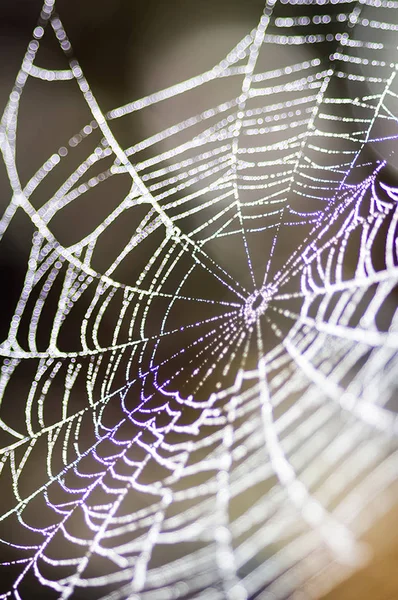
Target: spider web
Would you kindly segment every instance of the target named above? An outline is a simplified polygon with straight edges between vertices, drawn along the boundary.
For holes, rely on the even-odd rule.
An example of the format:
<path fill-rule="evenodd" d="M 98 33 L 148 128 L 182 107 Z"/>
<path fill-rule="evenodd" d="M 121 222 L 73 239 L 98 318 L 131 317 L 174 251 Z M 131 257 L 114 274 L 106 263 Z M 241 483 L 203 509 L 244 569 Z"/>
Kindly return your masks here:
<path fill-rule="evenodd" d="M 24 279 L 6 338 L 1 343 L 1 444 L 2 510 L 0 524 L 3 555 L 0 597 L 18 600 L 35 597 L 124 599 L 227 598 L 232 600 L 319 595 L 325 585 L 361 566 L 370 556 L 361 539 L 370 525 L 395 502 L 397 420 L 395 414 L 398 330 L 396 309 L 398 188 L 391 184 L 397 126 L 396 44 L 392 43 L 398 2 L 381 0 L 318 2 L 314 16 L 312 0 L 267 2 L 258 25 L 210 71 L 104 114 L 77 60 L 53 1 L 46 0 L 1 121 L 1 149 L 13 196 L 0 221 L 3 239 L 23 214 L 31 226 Z M 76 85 L 90 115 L 85 126 L 60 148 L 23 185 L 18 166 L 18 128 L 24 92 L 35 78 L 44 86 Z M 127 148 L 117 141 L 116 124 L 152 106 L 199 93 L 210 102 L 207 108 Z M 56 218 L 116 180 L 127 182 L 127 194 L 109 194 L 109 211 L 84 236 L 69 243 L 57 236 Z M 65 54 L 65 70 L 40 67 L 40 44 L 43 36 L 54 36 Z M 229 81 L 237 93 L 212 106 L 212 86 Z M 294 61 L 285 48 L 312 48 L 307 60 Z M 110 236 L 120 244 L 115 257 L 105 252 Z M 11 386 L 22 379 L 30 381 L 25 395 Z M 46 181 L 64 182 L 47 194 Z M 128 239 L 119 234 L 120 223 L 127 223 Z M 72 349 L 65 334 L 76 332 Z"/>

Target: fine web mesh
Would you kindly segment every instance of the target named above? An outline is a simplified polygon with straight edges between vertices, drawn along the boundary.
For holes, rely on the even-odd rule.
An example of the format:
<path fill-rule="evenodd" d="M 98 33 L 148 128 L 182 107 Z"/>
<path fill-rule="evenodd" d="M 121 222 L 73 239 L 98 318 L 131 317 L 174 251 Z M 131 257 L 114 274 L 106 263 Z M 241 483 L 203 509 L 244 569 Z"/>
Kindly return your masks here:
<path fill-rule="evenodd" d="M 267 1 L 259 23 L 210 71 L 104 114 L 76 57 L 53 0 L 46 0 L 3 114 L 0 141 L 11 196 L 0 222 L 2 239 L 24 219 L 22 233 L 27 251 L 22 282 L 1 348 L 0 409 L 1 539 L 0 599 L 82 598 L 163 600 L 179 598 L 229 599 L 317 597 L 323 586 L 367 562 L 371 553 L 361 538 L 376 519 L 394 504 L 397 472 L 395 399 L 398 363 L 397 258 L 398 188 L 394 184 L 394 147 L 398 135 L 397 2 L 388 0 L 332 1 L 293 0 Z M 25 96 L 33 80 L 50 94 L 53 86 L 75 86 L 89 115 L 88 122 L 23 182 L 19 166 L 18 130 Z M 129 146 L 119 142 L 119 123 L 147 109 L 197 94 L 206 107 Z M 64 53 L 65 69 L 40 67 L 40 43 L 51 35 Z M 78 211 L 102 187 L 107 190 L 106 214 L 92 202 L 92 221 L 70 224 L 67 210 Z M 67 235 L 59 228 L 62 221 L 69 223 Z"/>

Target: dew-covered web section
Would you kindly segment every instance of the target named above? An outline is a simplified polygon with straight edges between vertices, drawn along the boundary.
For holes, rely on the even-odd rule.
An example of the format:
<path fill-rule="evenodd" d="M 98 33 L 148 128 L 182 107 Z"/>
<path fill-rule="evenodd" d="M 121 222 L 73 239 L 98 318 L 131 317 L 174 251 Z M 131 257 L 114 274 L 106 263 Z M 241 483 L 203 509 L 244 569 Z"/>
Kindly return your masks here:
<path fill-rule="evenodd" d="M 398 2 L 391 0 L 268 0 L 255 26 L 213 69 L 105 113 L 73 48 L 54 0 L 45 0 L 1 118 L 0 145 L 9 195 L 0 220 L 0 255 L 18 235 L 23 274 L 1 342 L 0 413 L 0 598 L 4 600 L 61 599 L 145 600 L 204 599 L 252 600 L 319 597 L 328 587 L 366 563 L 372 553 L 363 535 L 397 500 L 397 441 L 396 392 L 398 365 L 397 259 L 398 191 L 396 143 L 398 132 L 397 24 Z M 42 89 L 49 99 L 73 89 L 87 118 L 80 130 L 72 131 L 37 170 L 27 174 L 21 144 L 30 91 Z M 122 142 L 123 123 L 163 105 L 175 121 L 143 138 Z M 64 62 L 64 68 L 51 68 L 41 62 L 41 48 L 50 38 Z M 201 110 L 181 117 L 170 107 L 184 95 Z M 91 219 L 78 218 L 90 206 Z"/>

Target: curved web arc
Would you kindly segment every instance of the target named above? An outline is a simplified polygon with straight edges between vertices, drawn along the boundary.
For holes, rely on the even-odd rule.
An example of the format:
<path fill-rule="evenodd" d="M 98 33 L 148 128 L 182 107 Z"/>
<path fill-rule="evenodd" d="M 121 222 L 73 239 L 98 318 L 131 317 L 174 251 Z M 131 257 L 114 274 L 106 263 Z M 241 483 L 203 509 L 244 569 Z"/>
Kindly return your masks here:
<path fill-rule="evenodd" d="M 202 255 L 214 266 L 223 272 L 230 279 L 234 280 L 227 272 L 206 255 L 202 248 L 198 247 L 196 243 L 179 229 L 167 215 L 148 189 L 129 160 L 127 156 L 118 143 L 106 121 L 105 117 L 102 112 L 90 88 L 76 59 L 70 59 L 72 71 L 94 118 L 102 131 L 109 145 L 120 162 L 126 168 L 143 199 L 147 199 L 157 212 L 166 228 L 166 230 L 176 232 L 176 238 L 180 244 L 186 242 L 189 246 L 193 246 L 194 251 Z M 67 39 L 65 30 L 57 17 L 55 21 L 50 21 L 56 34 L 61 35 L 63 39 Z M 211 273 L 229 289 L 235 291 L 236 295 L 243 299 L 243 296 L 238 292 L 229 284 L 225 282 L 209 268 L 205 267 Z M 71 48 L 66 52 L 71 54 Z"/>
<path fill-rule="evenodd" d="M 363 563 L 365 549 L 360 546 L 351 532 L 326 511 L 322 505 L 312 496 L 303 484 L 297 477 L 289 461 L 285 456 L 276 432 L 266 375 L 265 362 L 260 358 L 259 379 L 261 387 L 262 412 L 264 427 L 264 434 L 269 452 L 272 466 L 282 486 L 292 503 L 297 506 L 300 513 L 310 526 L 319 529 L 326 545 L 328 545 L 338 561 L 346 563 L 353 562 L 359 564 Z"/>
<path fill-rule="evenodd" d="M 257 73 L 260 47 L 267 44 L 312 43 L 307 35 L 290 36 L 289 27 L 313 25 L 290 5 L 293 17 L 278 16 L 279 3 L 268 3 L 269 15 L 217 66 L 202 76 L 103 115 L 75 58 L 69 70 L 49 71 L 33 65 L 37 47 L 31 46 L 2 120 L 2 149 L 14 195 L 1 223 L 5 232 L 20 205 L 43 237 L 34 237 L 26 278 L 7 341 L 4 345 L 3 392 L 26 360 L 39 362 L 25 409 L 27 434 L 1 420 L 1 427 L 15 440 L 2 451 L 12 466 L 12 486 L 17 505 L 1 516 L 2 523 L 15 512 L 22 528 L 30 528 L 27 506 L 44 491 L 48 510 L 61 516 L 53 527 L 33 529 L 47 538 L 30 557 L 5 597 L 22 598 L 24 576 L 32 566 L 38 582 L 59 592 L 62 598 L 73 597 L 81 587 L 97 587 L 102 598 L 101 586 L 115 585 L 114 598 L 161 593 L 185 574 L 185 593 L 212 596 L 218 585 L 225 598 L 244 598 L 268 589 L 277 598 L 285 597 L 306 581 L 284 572 L 283 565 L 303 564 L 311 578 L 314 552 L 322 569 L 331 559 L 316 550 L 329 546 L 337 562 L 361 562 L 365 554 L 355 538 L 366 501 L 357 506 L 355 519 L 324 496 L 331 454 L 342 456 L 341 465 L 335 461 L 333 479 L 342 489 L 353 490 L 346 472 L 349 451 L 354 461 L 365 439 L 372 451 L 357 461 L 365 499 L 373 481 L 369 469 L 387 462 L 383 432 L 395 432 L 395 421 L 387 399 L 377 404 L 363 390 L 366 380 L 364 361 L 387 393 L 392 394 L 397 322 L 391 304 L 396 281 L 395 225 L 395 189 L 382 182 L 386 160 L 359 164 L 360 155 L 372 142 L 396 138 L 372 136 L 372 127 L 382 116 L 388 97 L 393 97 L 394 76 L 367 79 L 383 89 L 359 102 L 343 97 L 351 109 L 366 104 L 372 115 L 360 132 L 351 131 L 329 135 L 320 109 L 335 101 L 328 94 L 330 80 L 341 72 L 324 70 L 325 62 L 298 63 L 290 83 L 263 88 L 252 85 L 285 77 L 285 69 Z M 59 81 L 75 79 L 108 143 L 100 157 L 114 153 L 117 161 L 106 176 L 127 171 L 135 183 L 130 194 L 110 218 L 115 221 L 131 205 L 148 203 L 148 212 L 138 226 L 146 233 L 165 230 L 162 243 L 144 268 L 133 287 L 110 278 L 121 262 L 138 254 L 140 240 L 132 238 L 103 275 L 91 268 L 91 257 L 101 230 L 93 231 L 80 243 L 64 249 L 48 227 L 54 213 L 78 199 L 68 182 L 37 212 L 28 198 L 46 176 L 44 167 L 22 190 L 15 161 L 19 98 L 28 76 Z M 201 123 L 200 115 L 124 151 L 106 122 L 211 81 L 232 75 L 243 76 L 242 95 L 218 107 L 213 116 L 238 110 L 232 131 L 219 120 L 185 145 L 178 144 L 178 132 Z M 260 231 L 269 231 L 270 249 L 265 260 L 262 294 L 250 296 L 239 281 L 208 255 L 204 246 L 209 240 L 242 239 L 254 287 L 254 275 L 247 241 Z M 244 184 L 236 188 L 239 227 L 233 218 L 223 220 L 230 207 L 218 212 L 219 224 L 213 234 L 205 234 L 207 221 L 186 235 L 167 214 L 167 209 L 178 209 L 177 220 L 190 213 L 183 207 L 187 200 L 198 202 L 214 190 L 228 203 L 228 160 L 235 157 L 234 181 L 244 169 L 262 169 L 266 176 L 243 175 Z M 18 317 L 28 310 L 27 298 L 32 290 L 51 287 L 52 276 L 64 281 L 48 351 L 37 351 L 38 324 L 48 305 L 48 289 L 41 294 L 29 323 L 29 353 L 17 344 Z M 83 293 L 85 283 L 94 294 L 80 326 L 83 352 L 57 350 L 60 324 Z M 184 292 L 184 285 L 200 270 L 209 274 L 242 302 L 212 299 Z M 21 488 L 27 466 L 33 462 L 35 448 L 47 435 L 47 481 L 26 497 Z M 123 501 L 151 498 L 146 514 L 157 515 L 136 538 L 128 526 L 142 515 L 139 509 L 123 516 Z M 62 562 L 47 554 L 55 530 L 86 551 Z M 165 151 L 139 167 L 128 159 L 161 140 L 175 136 L 176 157 Z M 192 542 L 207 546 L 171 561 L 162 569 L 152 562 L 153 552 L 163 547 L 175 551 Z M 304 233 L 281 268 L 275 268 L 282 242 L 281 232 L 295 227 Z M 265 97 L 270 93 L 291 93 L 300 118 L 296 123 Z M 45 413 L 53 380 L 64 387 L 60 413 L 52 424 Z M 53 2 L 45 1 L 40 28 L 49 19 L 67 54 L 71 47 L 59 19 L 52 15 Z M 338 16 L 351 27 L 365 23 L 358 10 L 337 14 L 326 4 L 322 19 L 312 23 L 324 24 Z M 380 272 L 370 256 L 386 220 L 385 265 Z M 189 178 L 179 205 L 162 189 L 175 177 Z M 347 277 L 347 242 L 360 230 L 360 253 Z M 101 344 L 99 330 L 114 309 L 118 320 L 108 345 Z M 304 191 L 308 198 L 327 202 L 318 210 L 301 211 L 294 206 Z M 81 422 L 88 415 L 96 440 L 83 452 Z M 89 404 L 75 412 L 73 397 L 84 377 Z M 174 327 L 172 315 L 188 304 L 196 318 Z M 43 576 L 41 558 L 49 567 L 74 567 L 68 576 Z M 276 524 L 279 514 L 301 523 L 293 535 Z M 150 463 L 170 471 L 147 484 L 145 474 Z M 334 167 L 316 164 L 313 150 L 336 156 Z M 249 497 L 256 484 L 263 486 L 256 520 Z M 86 516 L 86 531 L 73 532 L 73 519 L 79 508 Z M 109 572 L 93 577 L 91 567 L 100 556 L 107 560 Z M 337 440 L 308 455 L 308 431 L 314 445 L 335 435 Z M 209 185 L 194 169 L 203 161 L 202 172 L 214 168 L 215 183 Z M 261 198 L 248 204 L 239 200 L 251 184 Z M 272 163 L 280 186 L 288 177 L 288 187 L 279 192 L 266 170 Z M 365 165 L 371 174 L 353 184 L 347 179 Z M 48 251 L 68 265 L 66 277 L 59 274 Z M 51 484 L 57 483 L 67 502 L 51 501 Z M 90 455 L 92 483 L 86 483 L 83 458 Z M 157 333 L 146 334 L 159 310 L 163 311 Z M 266 491 L 272 476 L 277 475 L 279 495 Z M 95 487 L 107 496 L 114 493 L 106 504 L 93 497 Z M 326 398 L 351 415 L 349 420 L 326 404 Z M 250 221 L 244 211 L 260 206 L 263 212 Z M 122 545 L 118 543 L 115 525 L 131 539 Z M 163 291 L 175 272 L 178 280 L 172 293 Z M 392 6 L 366 2 L 381 15 Z M 239 145 L 244 135 L 255 135 L 249 149 Z M 99 446 L 106 438 L 112 446 L 105 459 Z M 236 534 L 236 513 L 243 509 L 239 522 L 245 541 Z M 262 477 L 257 476 L 259 455 L 267 461 Z M 279 136 L 279 141 L 260 146 L 267 134 Z M 62 444 L 63 467 L 57 466 L 57 445 Z M 120 437 L 125 424 L 135 429 L 127 439 Z M 253 110 L 250 101 L 263 95 L 266 101 Z M 198 146 L 200 153 L 185 160 L 184 153 Z M 267 514 L 272 501 L 276 507 L 276 522 Z M 130 318 L 127 342 L 121 322 Z M 216 154 L 205 147 L 209 140 L 218 144 Z M 274 575 L 259 567 L 269 565 L 273 555 Z M 355 144 L 354 152 L 343 150 L 346 140 Z M 206 305 L 219 311 L 211 316 L 203 312 Z M 269 209 L 285 195 L 283 208 Z M 282 158 L 273 162 L 270 153 L 282 151 Z M 66 481 L 67 474 L 76 477 L 75 488 Z M 380 198 L 376 185 L 381 187 L 390 199 Z M 246 569 L 254 556 L 260 566 Z M 118 289 L 123 290 L 117 305 L 113 300 Z M 18 450 L 29 441 L 21 461 Z M 302 101 L 300 92 L 316 91 Z M 261 538 L 251 530 L 260 523 Z M 247 67 L 233 66 L 247 57 Z M 387 470 L 380 486 L 389 484 Z M 336 52 L 349 45 L 349 36 Z M 355 437 L 358 448 L 346 443 Z M 281 545 L 276 552 L 269 539 Z M 185 512 L 184 502 L 194 502 Z M 334 139 L 342 146 L 333 150 Z"/>
<path fill-rule="evenodd" d="M 342 188 L 347 177 L 351 169 L 352 169 L 356 162 L 362 149 L 365 145 L 369 137 L 369 135 L 373 122 L 369 126 L 366 136 L 365 140 L 362 145 L 360 149 L 355 156 L 350 166 L 350 169 L 348 170 L 340 184 L 340 189 Z M 328 385 L 328 380 L 322 376 L 312 377 L 311 373 L 314 370 L 312 366 L 310 371 L 310 376 L 317 385 L 322 389 Z M 281 478 L 280 471 L 278 471 L 278 463 L 285 465 L 286 470 L 290 466 L 287 460 L 280 458 L 284 456 L 282 452 L 275 461 L 276 468 L 274 467 L 279 474 L 279 478 Z M 330 78 L 326 78 L 317 99 L 317 104 L 320 104 L 327 89 Z M 279 233 L 280 223 L 274 238 L 272 247 L 271 254 L 268 260 L 268 264 L 265 273 L 264 283 L 265 282 L 268 272 L 272 255 L 273 254 L 277 238 L 277 234 Z M 301 354 L 292 353 L 292 357 L 295 361 L 300 358 L 299 366 L 303 367 Z M 312 119 L 308 129 L 308 131 L 312 128 L 315 118 L 318 113 L 318 105 L 311 118 Z M 333 329 L 332 325 L 330 328 L 334 333 L 336 335 L 344 335 L 342 332 L 346 331 L 343 328 L 337 329 Z M 301 147 L 299 157 L 301 156 L 308 138 L 306 137 L 303 141 Z M 378 106 L 375 111 L 374 119 L 376 119 L 378 111 L 382 101 L 381 99 Z M 371 421 L 380 422 L 380 419 L 374 419 L 375 415 L 370 418 Z M 310 324 L 315 327 L 318 325 L 312 320 L 310 320 Z M 296 170 L 298 167 L 300 158 L 298 158 L 295 167 Z M 294 317 L 294 315 L 289 314 L 287 315 L 295 318 L 299 318 L 298 316 Z M 273 425 L 272 422 L 268 426 L 272 429 Z M 259 331 L 258 339 L 261 339 L 261 335 Z M 358 13 L 354 15 L 357 20 L 358 17 Z M 308 374 L 306 367 L 303 371 Z M 314 230 L 315 229 L 319 228 L 319 222 Z M 259 349 L 260 356 L 262 353 L 260 347 Z M 383 423 L 385 419 L 381 419 L 381 423 Z M 389 84 L 393 80 L 390 78 Z M 282 211 L 282 219 L 284 214 Z M 387 93 L 385 89 L 384 94 Z M 323 219 L 325 221 L 325 214 Z M 270 322 L 272 327 L 274 325 Z M 288 260 L 290 261 L 292 257 Z M 306 324 L 308 320 L 307 318 Z M 342 330 L 340 333 L 340 329 Z M 362 411 L 358 411 L 359 413 Z"/>
<path fill-rule="evenodd" d="M 49 230 L 46 224 L 33 207 L 26 197 L 25 199 L 16 171 L 12 166 L 16 162 L 12 158 L 15 153 L 15 145 L 10 147 L 9 136 L 4 136 L 3 141 L 4 145 L 1 149 L 10 157 L 6 161 L 6 165 L 9 170 L 9 175 L 10 179 L 13 183 L 15 193 L 14 198 L 14 209 L 12 213 L 8 210 L 4 217 L 7 217 L 7 222 L 11 219 L 18 205 L 23 208 L 38 227 L 41 233 L 49 242 L 54 244 L 56 251 L 69 262 L 82 270 L 92 277 L 97 275 L 93 269 L 83 263 L 71 252 L 65 248 L 60 249 L 59 244 Z M 3 119 L 7 114 L 7 119 L 11 122 L 16 119 L 18 107 L 18 100 L 12 110 L 9 106 L 5 111 Z M 243 300 L 241 292 L 234 290 L 231 284 L 227 283 L 218 275 L 214 274 L 215 277 L 225 285 L 228 289 L 233 290 Z M 100 276 L 104 283 L 118 286 L 122 285 L 107 276 Z M 208 258 L 201 248 L 196 246 L 194 242 L 188 237 L 185 241 L 189 244 L 194 245 L 195 251 Z M 104 132 L 111 136 L 111 146 L 118 146 L 109 129 Z M 200 260 L 196 259 L 201 266 L 211 273 L 213 272 L 209 267 L 204 265 Z M 215 266 L 227 275 L 227 273 L 210 259 L 211 264 Z M 168 219 L 166 224 L 177 230 Z M 131 287 L 132 291 L 142 291 Z M 97 109 L 94 104 L 92 109 L 99 110 L 99 106 Z M 5 231 L 7 223 L 1 228 Z M 161 212 L 163 214 L 162 208 L 157 207 Z M 83 86 L 87 82 L 80 82 Z M 32 63 L 34 57 L 30 57 Z M 128 286 L 122 284 L 126 289 Z M 146 188 L 141 183 L 141 187 Z M 117 150 L 120 154 L 121 149 Z M 92 98 L 90 101 L 95 102 Z M 8 115 L 9 111 L 12 115 Z M 229 276 L 232 281 L 234 280 Z"/>
<path fill-rule="evenodd" d="M 376 177 L 378 173 L 383 167 L 384 163 L 377 165 L 372 175 L 358 186 L 353 193 L 350 189 L 344 190 L 340 196 L 341 202 L 331 215 L 326 211 L 333 210 L 328 207 L 324 210 L 326 215 L 322 215 L 318 220 L 308 236 L 300 246 L 298 250 L 292 253 L 284 267 L 277 275 L 278 283 L 281 285 L 289 280 L 289 275 L 295 275 L 304 269 L 308 266 L 307 252 L 313 250 L 313 246 L 314 240 L 319 240 L 328 232 L 330 222 L 336 221 L 349 205 L 361 199 L 363 195 L 369 188 L 370 183 Z M 338 234 L 332 239 L 337 240 Z"/>
<path fill-rule="evenodd" d="M 323 373 L 320 369 L 314 366 L 297 348 L 291 340 L 283 339 L 281 331 L 276 332 L 294 362 L 301 368 L 303 373 L 327 396 L 340 405 L 342 409 L 348 412 L 371 427 L 395 436 L 397 429 L 397 419 L 394 413 L 379 406 L 360 399 L 347 392 Z M 300 324 L 307 325 L 318 332 L 340 337 L 344 340 L 352 341 L 349 333 L 351 329 L 335 326 L 319 325 L 315 320 L 292 315 L 287 315 L 294 319 L 298 329 Z M 370 346 L 377 341 L 381 346 L 382 340 L 367 340 L 359 337 L 353 341 L 357 342 L 360 341 Z M 277 329 L 271 319 L 267 317 L 272 328 Z"/>
<path fill-rule="evenodd" d="M 329 67 L 323 80 L 322 85 L 316 97 L 313 110 L 304 136 L 301 141 L 299 150 L 294 165 L 286 195 L 287 199 L 294 185 L 295 177 L 298 173 L 300 169 L 300 163 L 306 160 L 305 151 L 309 140 L 316 127 L 316 121 L 322 108 L 326 94 L 332 80 L 336 73 L 337 66 L 335 57 L 339 55 L 343 47 L 340 44 L 335 53 L 330 56 L 327 66 Z M 328 204 L 323 212 L 320 213 L 316 223 L 307 238 L 305 238 L 297 250 L 292 252 L 285 266 L 286 273 L 278 273 L 283 281 L 283 276 L 288 277 L 290 272 L 286 268 L 295 258 L 298 254 L 300 260 L 301 260 L 306 242 L 323 226 L 323 223 L 328 221 L 329 216 L 328 212 L 330 209 Z M 348 169 L 344 172 L 340 184 L 333 197 L 330 201 L 330 205 L 333 206 L 339 193 L 344 187 L 345 182 L 356 163 L 362 150 L 365 146 L 368 140 L 371 128 L 383 101 L 380 100 L 372 122 L 369 126 L 365 139 L 352 161 Z M 263 283 L 265 285 L 275 250 L 278 238 L 284 219 L 286 210 L 290 212 L 294 209 L 288 203 L 282 211 L 280 220 L 273 241 L 271 250 L 266 267 Z M 355 0 L 354 6 L 348 17 L 347 24 L 347 31 L 353 28 L 358 19 L 363 6 L 358 6 Z M 387 87 L 383 94 L 387 93 Z"/>
<path fill-rule="evenodd" d="M 247 257 L 248 265 L 254 288 L 256 288 L 256 283 L 249 251 L 242 214 L 238 188 L 237 183 L 237 160 L 239 145 L 239 138 L 242 127 L 242 118 L 250 93 L 253 76 L 259 54 L 270 19 L 275 3 L 274 1 L 267 1 L 264 12 L 256 31 L 251 47 L 241 93 L 238 106 L 239 111 L 237 117 L 232 144 L 232 168 L 234 197 L 236 202 L 239 222 L 242 234 L 243 243 Z"/>

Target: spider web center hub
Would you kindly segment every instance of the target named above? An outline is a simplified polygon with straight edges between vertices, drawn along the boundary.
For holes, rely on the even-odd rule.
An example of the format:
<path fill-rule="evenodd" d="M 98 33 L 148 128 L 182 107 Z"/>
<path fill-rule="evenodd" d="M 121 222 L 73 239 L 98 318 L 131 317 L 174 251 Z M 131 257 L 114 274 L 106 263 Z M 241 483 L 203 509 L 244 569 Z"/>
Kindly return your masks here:
<path fill-rule="evenodd" d="M 257 318 L 264 314 L 268 307 L 270 301 L 275 291 L 273 287 L 269 286 L 266 286 L 254 292 L 247 298 L 244 310 L 244 314 L 245 320 L 247 325 L 251 325 L 256 322 Z"/>

